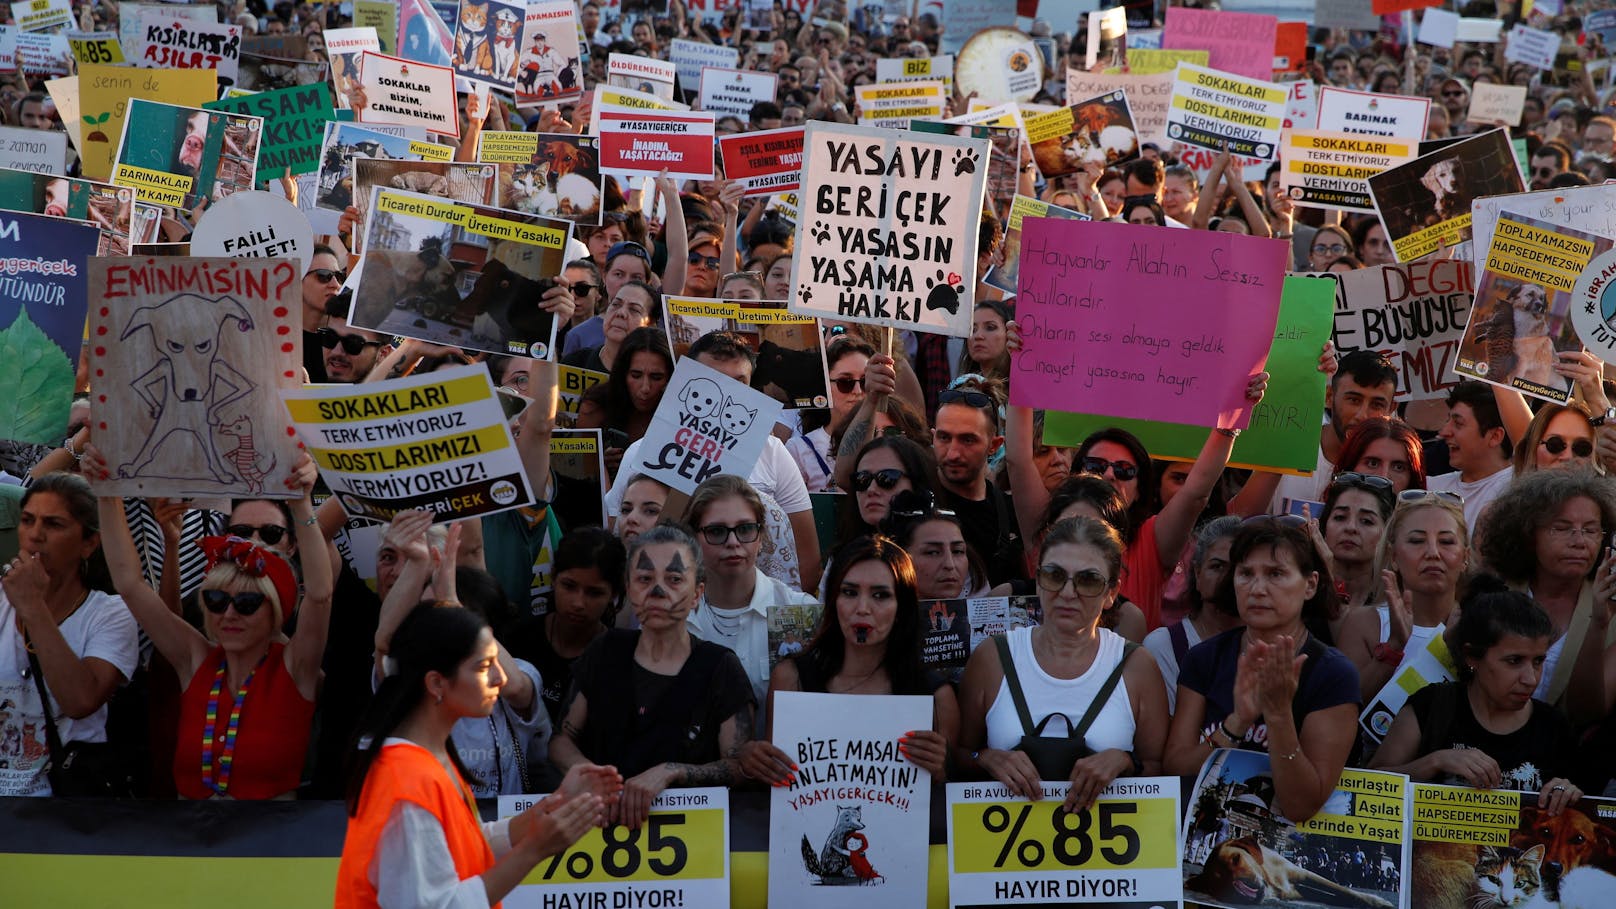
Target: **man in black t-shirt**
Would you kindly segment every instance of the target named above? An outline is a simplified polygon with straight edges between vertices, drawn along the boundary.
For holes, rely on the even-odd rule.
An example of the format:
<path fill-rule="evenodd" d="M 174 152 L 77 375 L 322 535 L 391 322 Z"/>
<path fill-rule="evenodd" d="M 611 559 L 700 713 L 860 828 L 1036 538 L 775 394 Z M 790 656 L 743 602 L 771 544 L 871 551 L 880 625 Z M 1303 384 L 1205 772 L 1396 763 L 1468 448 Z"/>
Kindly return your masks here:
<path fill-rule="evenodd" d="M 997 398 L 988 391 L 969 384 L 940 393 L 933 434 L 933 446 L 937 461 L 942 502 L 960 518 L 965 538 L 987 565 L 989 580 L 995 585 L 1023 576 L 1022 549 L 1010 501 L 988 478 L 988 459 L 1004 442 L 999 430 Z"/>

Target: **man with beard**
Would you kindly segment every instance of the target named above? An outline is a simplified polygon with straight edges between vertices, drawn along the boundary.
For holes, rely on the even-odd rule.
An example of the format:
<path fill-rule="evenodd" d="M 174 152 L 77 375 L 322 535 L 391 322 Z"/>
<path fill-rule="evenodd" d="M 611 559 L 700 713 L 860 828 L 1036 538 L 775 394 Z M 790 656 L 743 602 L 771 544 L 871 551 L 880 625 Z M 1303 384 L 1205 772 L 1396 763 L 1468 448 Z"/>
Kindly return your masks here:
<path fill-rule="evenodd" d="M 999 399 L 997 387 L 968 381 L 958 387 L 940 392 L 932 434 L 943 503 L 959 517 L 967 543 L 985 560 L 991 584 L 1000 584 L 1022 575 L 1022 548 L 1009 499 L 989 478 L 988 460 L 1004 441 L 999 425 Z"/>
<path fill-rule="evenodd" d="M 380 338 L 376 333 L 352 327 L 347 322 L 351 305 L 351 292 L 334 295 L 327 303 L 325 311 L 329 319 L 328 324 L 317 332 L 326 381 L 335 384 L 345 383 L 356 384 L 364 381 L 378 360 L 391 350 L 391 345 Z"/>

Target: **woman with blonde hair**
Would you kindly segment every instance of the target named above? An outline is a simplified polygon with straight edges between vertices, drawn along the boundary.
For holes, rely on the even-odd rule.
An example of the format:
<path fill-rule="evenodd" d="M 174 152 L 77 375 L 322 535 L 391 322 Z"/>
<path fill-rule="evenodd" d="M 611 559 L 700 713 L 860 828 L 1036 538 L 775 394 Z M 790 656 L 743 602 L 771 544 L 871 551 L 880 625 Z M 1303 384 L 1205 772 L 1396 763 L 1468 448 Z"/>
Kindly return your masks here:
<path fill-rule="evenodd" d="M 1514 452 L 1513 463 L 1516 478 L 1537 470 L 1567 467 L 1593 467 L 1602 474 L 1604 468 L 1595 458 L 1595 432 L 1588 409 L 1578 402 L 1566 404 L 1544 404 L 1533 417 Z"/>

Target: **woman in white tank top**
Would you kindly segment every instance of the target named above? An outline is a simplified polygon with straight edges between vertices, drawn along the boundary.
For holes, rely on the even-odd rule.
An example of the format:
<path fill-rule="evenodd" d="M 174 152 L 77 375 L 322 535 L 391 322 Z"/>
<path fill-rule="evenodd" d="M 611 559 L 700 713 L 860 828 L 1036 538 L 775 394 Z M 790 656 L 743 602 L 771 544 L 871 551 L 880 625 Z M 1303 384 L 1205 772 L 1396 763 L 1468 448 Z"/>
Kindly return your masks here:
<path fill-rule="evenodd" d="M 1075 729 L 1119 666 L 1122 674 L 1083 736 L 1090 755 L 1077 760 L 1070 771 L 1066 809 L 1085 810 L 1112 781 L 1121 776 L 1157 774 L 1168 724 L 1165 690 L 1153 658 L 1141 648 L 1131 648 L 1120 636 L 1099 627 L 1100 616 L 1117 598 L 1123 551 L 1122 541 L 1111 527 L 1089 518 L 1072 518 L 1056 524 L 1042 541 L 1037 577 L 1044 624 L 1012 631 L 1008 636 L 1010 655 L 1033 725 L 1058 712 Z M 1039 773 L 1027 754 L 1015 749 L 1025 734 L 996 645 L 979 646 L 968 661 L 961 683 L 962 730 L 958 757 L 963 773 L 995 779 L 1021 797 L 1040 799 Z M 1065 736 L 1068 726 L 1057 720 L 1044 726 L 1044 735 Z"/>

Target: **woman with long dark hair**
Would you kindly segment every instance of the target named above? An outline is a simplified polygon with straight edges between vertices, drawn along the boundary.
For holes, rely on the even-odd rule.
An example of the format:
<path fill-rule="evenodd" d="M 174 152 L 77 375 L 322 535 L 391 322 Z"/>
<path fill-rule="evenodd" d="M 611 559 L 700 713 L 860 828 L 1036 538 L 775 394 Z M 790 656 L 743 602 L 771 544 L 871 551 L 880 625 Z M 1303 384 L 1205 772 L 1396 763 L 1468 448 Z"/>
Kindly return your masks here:
<path fill-rule="evenodd" d="M 557 791 L 517 817 L 483 825 L 449 732 L 462 717 L 486 716 L 493 710 L 504 681 L 492 632 L 480 617 L 464 609 L 422 603 L 405 618 L 393 635 L 389 656 L 395 672 L 383 680 L 356 738 L 347 792 L 348 829 L 338 875 L 335 907 L 421 907 L 451 905 L 494 905 L 516 887 L 539 862 L 566 849 L 591 828 L 604 822 L 607 799 L 620 790 L 621 779 L 612 767 L 575 766 Z"/>

